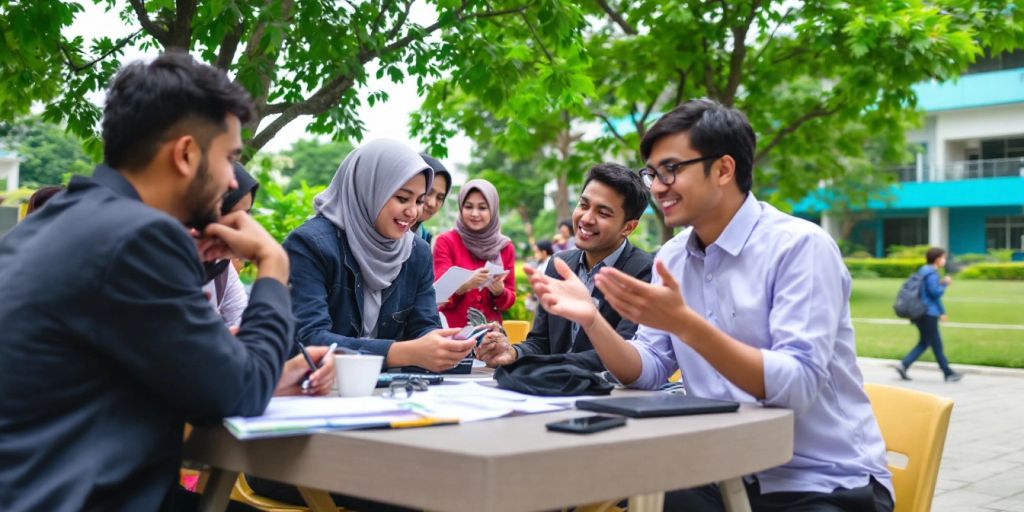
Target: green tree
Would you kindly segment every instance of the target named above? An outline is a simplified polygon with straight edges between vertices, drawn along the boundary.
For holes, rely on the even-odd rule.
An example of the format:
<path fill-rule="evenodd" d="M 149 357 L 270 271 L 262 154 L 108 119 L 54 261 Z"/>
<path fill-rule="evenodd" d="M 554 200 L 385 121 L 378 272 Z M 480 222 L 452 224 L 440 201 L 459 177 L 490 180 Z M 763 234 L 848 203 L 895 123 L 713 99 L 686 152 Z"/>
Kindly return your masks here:
<path fill-rule="evenodd" d="M 313 116 L 310 133 L 331 135 L 335 140 L 360 140 L 364 125 L 355 113 L 364 100 L 371 106 L 388 98 L 385 92 L 366 87 L 372 72 L 396 82 L 414 80 L 421 89 L 447 74 L 467 90 L 484 95 L 497 86 L 496 79 L 513 80 L 513 74 L 494 68 L 495 60 L 488 50 L 493 41 L 501 40 L 510 45 L 530 34 L 566 45 L 579 44 L 579 13 L 569 0 L 429 0 L 425 3 L 437 12 L 437 21 L 424 27 L 409 18 L 415 0 L 373 0 L 339 2 L 331 0 L 137 0 L 91 0 L 121 17 L 127 28 L 124 37 L 69 38 L 62 33 L 83 9 L 76 0 L 0 1 L 0 117 L 27 111 L 33 102 L 43 102 L 46 120 L 66 120 L 68 128 L 89 141 L 91 150 L 99 149 L 95 132 L 100 110 L 86 99 L 88 94 L 102 89 L 116 71 L 128 45 L 152 50 L 183 49 L 228 72 L 254 96 L 256 117 L 244 127 L 248 156 L 253 154 L 299 116 Z M 546 78 L 546 88 L 516 88 L 513 82 L 502 83 L 508 103 L 537 102 L 559 104 L 576 93 L 570 89 L 582 74 L 577 67 L 552 60 L 530 70 Z M 520 44 L 521 52 L 536 51 Z"/>
<path fill-rule="evenodd" d="M 89 174 L 94 165 L 82 150 L 82 141 L 76 137 L 67 133 L 60 127 L 34 117 L 20 120 L 10 123 L 0 123 L 0 144 L 14 150 L 21 160 L 19 167 L 19 181 L 23 186 L 35 188 L 41 186 L 62 184 L 67 174 Z"/>
<path fill-rule="evenodd" d="M 585 110 L 572 109 L 567 117 L 604 124 L 604 133 L 577 141 L 575 149 L 588 142 L 630 163 L 639 164 L 639 141 L 659 115 L 690 98 L 709 97 L 746 112 L 759 137 L 755 163 L 758 193 L 779 204 L 800 199 L 822 182 L 857 172 L 878 173 L 878 163 L 898 163 L 905 158 L 904 133 L 907 126 L 919 121 L 912 85 L 927 79 L 955 79 L 985 47 L 994 52 L 1024 46 L 1024 12 L 1008 0 L 867 1 L 853 2 L 826 0 L 799 2 L 749 0 L 710 3 L 700 0 L 596 0 L 581 4 L 586 17 L 585 68 L 593 90 L 579 89 L 585 100 Z M 557 135 L 541 140 L 545 130 L 528 131 L 538 137 L 505 137 L 503 144 L 535 151 L 537 146 L 555 148 L 561 143 Z M 515 125 L 546 126 L 552 113 L 520 106 L 513 112 Z M 440 108 L 427 97 L 425 117 L 436 117 L 474 132 L 456 110 Z M 869 143 L 883 159 L 868 166 L 849 164 L 863 159 Z M 511 52 L 501 55 L 511 66 L 520 55 Z M 834 184 L 858 182 L 833 180 Z M 531 54 L 531 62 L 543 62 Z"/>
<path fill-rule="evenodd" d="M 298 188 L 303 181 L 312 186 L 324 186 L 329 184 L 343 159 L 353 150 L 353 146 L 347 141 L 337 141 L 323 142 L 316 140 L 305 139 L 294 142 L 289 149 L 280 153 L 291 160 L 291 166 L 284 170 L 290 179 L 287 189 L 292 190 Z"/>

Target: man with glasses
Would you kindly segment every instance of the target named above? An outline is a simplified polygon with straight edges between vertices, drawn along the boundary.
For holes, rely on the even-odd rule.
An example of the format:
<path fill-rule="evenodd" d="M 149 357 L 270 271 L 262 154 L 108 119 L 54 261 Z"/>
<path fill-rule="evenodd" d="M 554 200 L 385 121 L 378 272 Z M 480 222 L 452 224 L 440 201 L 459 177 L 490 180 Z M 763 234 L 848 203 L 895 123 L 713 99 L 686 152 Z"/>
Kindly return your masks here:
<path fill-rule="evenodd" d="M 653 389 L 678 368 L 688 391 L 695 396 L 749 402 L 792 409 L 795 415 L 794 458 L 788 463 L 744 478 L 753 510 L 861 510 L 890 511 L 893 507 L 891 476 L 886 465 L 886 450 L 868 400 L 857 363 L 848 301 L 851 281 L 835 242 L 819 227 L 757 201 L 751 191 L 755 133 L 742 113 L 707 99 L 690 101 L 664 116 L 645 134 L 640 147 L 647 166 L 640 172 L 670 226 L 689 226 L 660 250 L 650 285 L 610 268 L 602 269 L 594 280 L 608 302 L 625 318 L 641 324 L 632 340 L 626 342 L 595 310 L 586 288 L 562 261 L 554 261 L 561 280 L 533 273 L 530 279 L 546 311 L 581 324 L 607 368 L 622 382 L 637 388 Z M 665 510 L 723 510 L 722 498 L 715 485 L 667 493 Z"/>

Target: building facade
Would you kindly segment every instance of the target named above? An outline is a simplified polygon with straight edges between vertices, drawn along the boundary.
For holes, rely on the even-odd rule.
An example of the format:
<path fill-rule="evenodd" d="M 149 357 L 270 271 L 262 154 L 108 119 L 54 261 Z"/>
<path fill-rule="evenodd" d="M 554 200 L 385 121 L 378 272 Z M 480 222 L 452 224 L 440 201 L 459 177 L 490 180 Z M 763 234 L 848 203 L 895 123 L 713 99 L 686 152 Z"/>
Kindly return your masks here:
<path fill-rule="evenodd" d="M 916 164 L 893 170 L 899 181 L 892 186 L 886 202 L 869 203 L 850 232 L 847 241 L 858 244 L 876 256 L 884 256 L 889 245 L 932 245 L 946 248 L 953 254 L 984 253 L 992 249 L 1024 250 L 1024 51 L 1018 51 L 982 59 L 955 82 L 931 82 L 915 85 L 920 107 L 927 116 L 922 128 L 907 134 L 908 142 L 916 148 Z M 795 214 L 818 220 L 835 238 L 840 236 L 840 220 L 826 212 L 824 204 L 809 197 L 795 206 Z"/>

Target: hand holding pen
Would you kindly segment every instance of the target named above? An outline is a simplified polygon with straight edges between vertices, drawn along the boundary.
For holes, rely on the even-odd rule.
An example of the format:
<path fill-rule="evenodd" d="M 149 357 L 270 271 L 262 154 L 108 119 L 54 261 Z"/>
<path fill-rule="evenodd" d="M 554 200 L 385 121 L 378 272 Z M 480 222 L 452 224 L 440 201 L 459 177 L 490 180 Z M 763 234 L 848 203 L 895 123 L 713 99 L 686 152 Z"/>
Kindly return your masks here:
<path fill-rule="evenodd" d="M 275 396 L 294 395 L 304 395 L 321 396 L 329 394 L 333 387 L 336 376 L 335 371 L 334 358 L 327 355 L 333 353 L 330 347 L 318 346 L 300 348 L 300 354 L 286 362 Z"/>

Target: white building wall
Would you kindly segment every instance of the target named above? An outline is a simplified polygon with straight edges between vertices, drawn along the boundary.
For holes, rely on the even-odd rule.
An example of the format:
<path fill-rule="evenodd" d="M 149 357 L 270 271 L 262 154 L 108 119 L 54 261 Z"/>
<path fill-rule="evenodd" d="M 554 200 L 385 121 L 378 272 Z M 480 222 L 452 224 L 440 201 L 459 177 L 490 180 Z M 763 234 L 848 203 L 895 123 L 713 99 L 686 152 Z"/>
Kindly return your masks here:
<path fill-rule="evenodd" d="M 1024 103 L 1018 104 L 940 112 L 935 114 L 935 129 L 936 145 L 933 152 L 935 156 L 934 165 L 941 170 L 947 163 L 963 159 L 964 148 L 977 146 L 981 139 L 1017 136 L 1024 134 Z"/>

